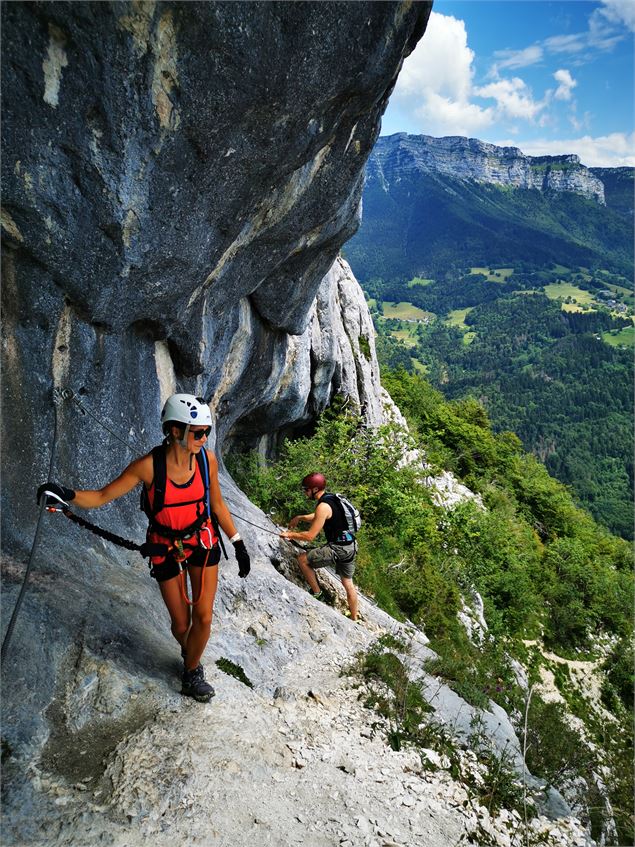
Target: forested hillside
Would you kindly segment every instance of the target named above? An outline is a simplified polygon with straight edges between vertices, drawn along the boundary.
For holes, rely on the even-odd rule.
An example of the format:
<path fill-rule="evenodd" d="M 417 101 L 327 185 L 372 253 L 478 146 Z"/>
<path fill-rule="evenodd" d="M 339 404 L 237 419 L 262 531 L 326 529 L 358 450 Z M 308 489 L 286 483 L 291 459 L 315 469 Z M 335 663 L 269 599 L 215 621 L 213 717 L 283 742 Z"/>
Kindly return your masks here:
<path fill-rule="evenodd" d="M 632 349 L 604 343 L 603 336 L 611 340 L 633 329 L 627 319 L 613 317 L 605 311 L 587 313 L 562 311 L 560 303 L 539 292 L 528 294 L 509 293 L 452 314 L 455 320 L 436 319 L 410 327 L 412 335 L 405 335 L 409 347 L 389 336 L 399 322 L 374 314 L 383 336 L 377 348 L 385 363 L 400 364 L 413 371 L 413 361 L 424 367 L 429 380 L 451 398 L 474 396 L 485 405 L 496 429 L 512 429 L 557 478 L 571 486 L 580 502 L 604 525 L 626 538 L 632 538 L 633 463 L 632 458 L 633 420 Z M 434 286 L 429 286 L 430 294 L 416 299 L 431 306 L 443 299 L 442 294 L 435 302 Z"/>
<path fill-rule="evenodd" d="M 531 737 L 527 764 L 556 787 L 575 784 L 576 802 L 583 802 L 594 837 L 599 837 L 606 814 L 594 774 L 606 765 L 610 800 L 618 822 L 618 844 L 632 843 L 633 833 L 630 815 L 632 736 L 632 658 L 630 604 L 632 589 L 632 559 L 629 545 L 599 527 L 575 505 L 565 487 L 550 477 L 542 464 L 524 451 L 513 433 L 494 434 L 484 408 L 474 400 L 448 402 L 421 377 L 401 371 L 384 373 L 381 379 L 409 420 L 410 435 L 394 425 L 375 430 L 367 429 L 356 415 L 345 409 L 324 414 L 313 436 L 286 443 L 279 461 L 265 467 L 257 453 L 232 458 L 232 473 L 253 501 L 282 523 L 307 509 L 299 483 L 308 470 L 318 469 L 326 474 L 330 490 L 341 490 L 360 508 L 363 517 L 356 580 L 388 613 L 423 627 L 438 657 L 426 669 L 444 679 L 468 702 L 486 707 L 490 697 L 512 715 L 520 729 L 527 708 Z M 400 687 L 404 708 L 390 710 L 389 701 L 378 707 L 394 720 L 393 743 L 432 744 L 413 702 Z M 448 467 L 481 496 L 483 505 L 468 499 L 449 509 L 442 506 L 428 476 Z M 555 659 L 543 651 L 595 664 L 600 674 L 601 700 L 593 704 L 570 676 L 566 658 Z M 488 632 L 471 638 L 466 628 L 464 599 L 476 589 L 483 596 Z M 396 687 L 396 668 L 380 663 L 380 654 L 367 658 L 367 672 Z M 424 450 L 429 468 L 401 463 L 404 449 Z M 555 701 L 540 694 L 539 681 L 554 671 L 558 695 Z M 575 714 L 584 727 L 582 733 L 570 716 Z M 527 702 L 528 686 L 539 686 Z M 499 772 L 508 774 L 501 760 Z"/>
<path fill-rule="evenodd" d="M 345 252 L 368 297 L 378 333 L 378 355 L 383 365 L 421 372 L 449 398 L 476 397 L 485 405 L 495 430 L 513 430 L 556 477 L 570 486 L 578 500 L 603 525 L 626 538 L 633 538 L 633 476 L 632 441 L 634 310 L 633 285 L 633 170 L 596 168 L 586 172 L 603 181 L 605 204 L 570 192 L 538 191 L 433 173 L 427 159 L 423 170 L 402 158 L 389 162 L 380 138 L 375 164 L 371 158 L 363 202 L 363 222 L 357 235 L 346 245 Z"/>
<path fill-rule="evenodd" d="M 526 262 L 541 266 L 554 262 L 573 267 L 605 268 L 632 277 L 633 269 L 631 222 L 621 212 L 624 207 L 624 194 L 616 189 L 616 209 L 573 194 L 544 193 L 456 179 L 442 174 L 417 173 L 394 183 L 387 192 L 377 180 L 368 180 L 364 191 L 362 227 L 346 247 L 346 255 L 362 285 L 375 276 L 389 282 L 442 272 L 453 267 L 487 266 L 496 267 Z"/>
<path fill-rule="evenodd" d="M 605 200 L 608 207 L 632 221 L 635 200 L 634 191 L 634 172 L 632 168 L 623 168 L 590 168 L 591 173 L 603 182 L 605 189 Z"/>

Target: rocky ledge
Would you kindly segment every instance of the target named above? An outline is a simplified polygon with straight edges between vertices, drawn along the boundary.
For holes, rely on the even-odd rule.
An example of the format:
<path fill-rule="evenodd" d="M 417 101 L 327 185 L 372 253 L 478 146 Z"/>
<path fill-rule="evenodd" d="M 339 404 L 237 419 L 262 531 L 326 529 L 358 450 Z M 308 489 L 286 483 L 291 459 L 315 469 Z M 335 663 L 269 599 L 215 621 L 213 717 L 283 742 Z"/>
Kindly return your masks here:
<path fill-rule="evenodd" d="M 327 574 L 324 585 L 334 598 L 334 609 L 309 597 L 301 586 L 291 549 L 238 522 L 254 554 L 254 568 L 247 582 L 238 578 L 234 563 L 222 565 L 213 636 L 204 659 L 217 696 L 205 706 L 178 695 L 179 652 L 161 621 L 159 592 L 146 595 L 143 611 L 128 597 L 126 635 L 106 623 L 97 603 L 87 606 L 84 622 L 61 657 L 50 643 L 46 649 L 60 665 L 54 700 L 48 709 L 46 729 L 35 720 L 31 745 L 41 749 L 24 774 L 20 745 L 4 748 L 4 780 L 9 789 L 4 805 L 3 844 L 42 847 L 174 845 L 186 838 L 192 845 L 303 844 L 312 847 L 389 847 L 418 844 L 437 847 L 466 843 L 521 847 L 529 841 L 551 847 L 585 847 L 593 843 L 554 790 L 547 795 L 543 814 L 529 814 L 527 830 L 518 811 L 491 810 L 478 794 L 487 795 L 488 775 L 468 739 L 473 724 L 480 721 L 495 750 L 520 760 L 520 746 L 506 714 L 491 702 L 489 711 L 474 709 L 438 680 L 424 675 L 421 680 L 434 711 L 432 721 L 455 738 L 454 765 L 440 748 L 394 751 L 387 740 L 393 725 L 365 703 L 373 693 L 355 672 L 359 654 L 387 633 L 409 645 L 408 670 L 421 677 L 422 660 L 432 655 L 423 634 L 410 625 L 398 623 L 362 598 L 360 624 L 351 623 L 341 613 L 346 604 L 342 586 Z M 28 673 L 17 671 L 11 684 L 31 702 L 28 685 L 40 663 Z M 236 502 L 229 490 L 231 507 L 266 527 L 267 517 Z M 72 610 L 89 581 L 80 573 L 66 601 Z M 222 658 L 242 668 L 243 682 L 215 667 Z M 40 605 L 45 581 L 56 579 L 49 572 L 38 579 L 36 603 Z M 104 567 L 100 556 L 86 563 L 92 574 Z M 15 703 L 5 705 L 5 725 L 15 717 Z M 18 659 L 28 656 L 27 645 L 18 642 Z M 461 783 L 468 773 L 475 791 Z M 536 781 L 526 774 L 528 786 L 535 789 Z M 42 615 L 32 615 L 36 627 Z"/>

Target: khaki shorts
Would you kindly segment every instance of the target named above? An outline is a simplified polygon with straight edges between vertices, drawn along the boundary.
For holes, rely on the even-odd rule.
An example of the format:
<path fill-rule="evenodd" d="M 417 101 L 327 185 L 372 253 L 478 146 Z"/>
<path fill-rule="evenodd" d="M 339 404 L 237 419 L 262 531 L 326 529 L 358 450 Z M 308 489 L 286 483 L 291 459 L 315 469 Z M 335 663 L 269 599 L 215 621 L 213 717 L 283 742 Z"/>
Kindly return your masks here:
<path fill-rule="evenodd" d="M 357 551 L 357 542 L 347 545 L 327 544 L 321 547 L 310 550 L 307 554 L 308 562 L 311 568 L 316 569 L 328 566 L 334 566 L 339 577 L 352 578 L 355 568 L 355 559 Z"/>

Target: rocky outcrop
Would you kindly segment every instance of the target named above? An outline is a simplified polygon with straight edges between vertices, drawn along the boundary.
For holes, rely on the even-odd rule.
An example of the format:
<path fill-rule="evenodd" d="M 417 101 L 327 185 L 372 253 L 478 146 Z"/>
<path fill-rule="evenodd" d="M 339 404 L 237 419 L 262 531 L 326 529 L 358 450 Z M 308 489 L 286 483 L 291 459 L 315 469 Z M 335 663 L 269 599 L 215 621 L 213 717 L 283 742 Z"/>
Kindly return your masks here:
<path fill-rule="evenodd" d="M 378 133 L 381 115 L 403 60 L 424 32 L 430 3 L 136 3 L 3 5 L 3 140 L 2 435 L 3 611 L 13 609 L 37 519 L 33 491 L 48 473 L 74 487 L 99 487 L 160 438 L 158 419 L 163 399 L 176 388 L 206 396 L 216 417 L 216 451 L 249 439 L 273 445 L 278 434 L 305 424 L 338 391 L 347 392 L 371 421 L 377 413 L 372 387 L 378 371 L 365 352 L 371 326 L 341 262 L 332 267 L 340 247 L 356 228 L 365 161 Z M 188 707 L 165 686 L 179 671 L 163 605 L 143 561 L 74 527 L 60 516 L 46 516 L 29 588 L 3 670 L 4 825 L 8 842 L 82 843 L 68 788 L 84 803 L 93 787 L 86 831 L 105 832 L 133 808 L 114 805 L 91 778 L 125 786 L 113 752 L 123 739 L 147 730 L 159 713 L 179 721 Z M 278 538 L 250 526 L 265 520 L 222 473 L 222 488 L 249 546 L 255 564 L 248 585 L 238 583 L 234 567 L 223 573 L 217 609 L 224 653 L 241 661 L 257 684 L 271 688 L 297 648 L 280 604 L 307 605 L 299 588 L 285 594 L 286 580 L 272 569 L 280 556 Z M 144 528 L 134 495 L 108 506 L 93 518 L 108 529 L 142 541 Z M 257 586 L 271 586 L 267 628 L 275 665 L 265 671 L 258 627 Z M 204 815 L 205 844 L 214 836 Z M 229 623 L 237 614 L 241 636 Z"/>
<path fill-rule="evenodd" d="M 362 290 L 346 262 L 339 256 L 322 281 L 310 313 L 307 327 L 301 336 L 287 336 L 285 353 L 280 368 L 266 383 L 258 407 L 238 422 L 225 440 L 224 449 L 229 452 L 235 447 L 257 449 L 264 455 L 273 454 L 283 437 L 298 431 L 313 422 L 318 414 L 324 410 L 336 394 L 343 396 L 359 411 L 370 426 L 377 426 L 383 422 L 379 368 L 375 352 L 374 327 Z M 248 354 L 242 364 L 241 382 L 247 378 L 246 371 L 250 364 Z M 241 371 L 241 362 L 234 356 L 231 362 L 235 374 Z M 247 353 L 250 348 L 243 346 L 242 350 Z"/>
<path fill-rule="evenodd" d="M 533 157 L 526 156 L 516 147 L 499 147 L 476 139 L 457 136 L 438 138 L 401 133 L 380 138 L 369 161 L 368 169 L 369 179 L 377 179 L 386 189 L 404 176 L 419 172 L 446 174 L 455 178 L 517 188 L 559 192 L 572 192 L 605 205 L 604 184 L 589 169 L 582 165 L 577 155 Z"/>
<path fill-rule="evenodd" d="M 356 230 L 364 164 L 379 131 L 379 121 L 402 61 L 424 31 L 429 3 L 144 3 L 10 4 L 3 7 L 3 246 L 3 456 L 6 469 L 2 511 L 5 551 L 23 551 L 34 526 L 33 487 L 46 473 L 54 426 L 53 389 L 70 389 L 86 400 L 101 423 L 132 438 L 135 449 L 157 442 L 157 419 L 164 396 L 177 388 L 205 396 L 217 419 L 216 442 L 220 453 L 228 436 L 269 439 L 306 421 L 343 385 L 355 388 L 361 404 L 369 408 L 353 369 L 326 360 L 341 346 L 334 329 L 329 343 L 312 353 L 297 351 L 311 321 L 325 330 L 327 292 L 314 309 L 315 297 L 343 242 Z M 79 416 L 66 404 L 60 411 L 61 440 L 54 473 L 79 487 L 104 484 L 130 459 L 130 452 L 89 416 Z M 300 391 L 287 365 L 294 356 L 307 375 Z M 135 522 L 135 510 L 116 504 L 113 521 Z"/>

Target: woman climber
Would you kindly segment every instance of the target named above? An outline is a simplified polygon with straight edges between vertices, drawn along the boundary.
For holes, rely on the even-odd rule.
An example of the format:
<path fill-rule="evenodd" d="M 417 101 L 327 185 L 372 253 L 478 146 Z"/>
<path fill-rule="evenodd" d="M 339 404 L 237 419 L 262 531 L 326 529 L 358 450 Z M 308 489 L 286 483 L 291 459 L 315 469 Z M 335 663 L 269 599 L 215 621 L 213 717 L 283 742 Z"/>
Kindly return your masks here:
<path fill-rule="evenodd" d="M 151 574 L 157 581 L 171 620 L 171 632 L 180 645 L 184 664 L 181 693 L 202 702 L 209 702 L 215 691 L 205 679 L 201 658 L 210 635 L 220 556 L 218 525 L 222 528 L 234 546 L 240 577 L 246 577 L 250 570 L 250 559 L 219 489 L 217 457 L 204 446 L 212 425 L 209 407 L 202 399 L 188 394 L 174 394 L 166 402 L 161 415 L 164 442 L 150 453 L 132 462 L 120 476 L 99 490 L 76 491 L 52 482 L 38 488 L 38 501 L 45 495 L 49 506 L 67 505 L 69 501 L 82 508 L 98 508 L 126 494 L 142 482 L 142 505 L 150 519 L 145 548 L 150 554 Z M 192 602 L 186 596 L 185 571 L 190 575 Z"/>

